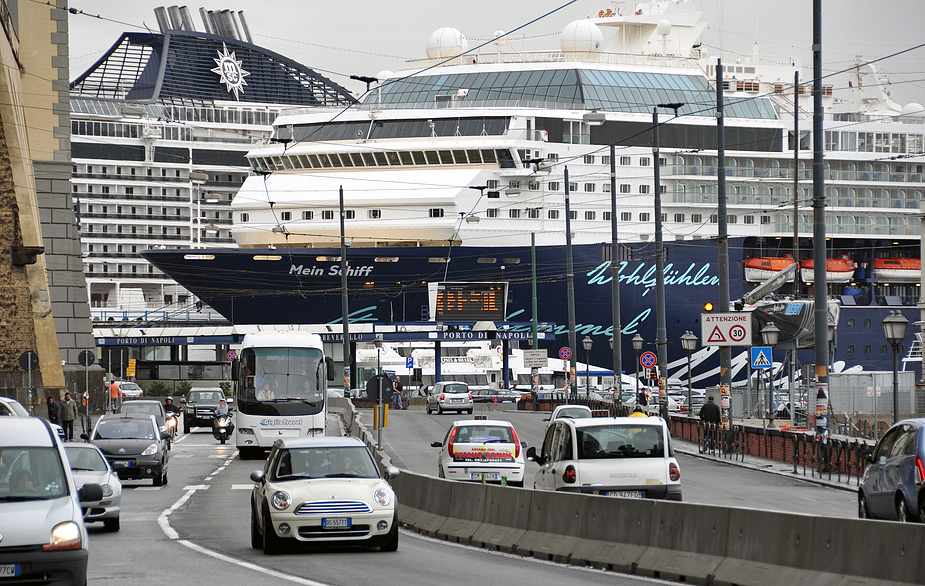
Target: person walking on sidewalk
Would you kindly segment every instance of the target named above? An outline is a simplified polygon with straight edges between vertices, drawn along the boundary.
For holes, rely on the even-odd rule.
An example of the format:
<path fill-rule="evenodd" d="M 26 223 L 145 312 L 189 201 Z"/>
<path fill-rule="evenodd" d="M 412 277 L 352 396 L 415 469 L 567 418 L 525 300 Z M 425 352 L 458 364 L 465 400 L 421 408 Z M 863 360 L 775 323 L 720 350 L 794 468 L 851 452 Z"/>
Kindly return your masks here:
<path fill-rule="evenodd" d="M 400 380 L 399 376 L 396 376 L 393 382 L 392 406 L 400 410 L 404 408 L 403 406 L 402 395 L 403 386 Z"/>
<path fill-rule="evenodd" d="M 66 392 L 60 408 L 60 416 L 66 442 L 73 442 L 73 429 L 74 421 L 78 416 L 78 407 L 76 402 L 71 397 L 70 393 Z"/>
<path fill-rule="evenodd" d="M 714 401 L 714 396 L 710 395 L 706 403 L 702 407 L 699 414 L 700 419 L 705 423 L 705 443 L 703 451 L 715 452 L 715 441 L 717 432 L 722 419 L 720 407 Z"/>
<path fill-rule="evenodd" d="M 55 400 L 53 396 L 48 396 L 47 401 L 48 419 L 51 423 L 58 424 L 59 420 L 59 404 Z"/>

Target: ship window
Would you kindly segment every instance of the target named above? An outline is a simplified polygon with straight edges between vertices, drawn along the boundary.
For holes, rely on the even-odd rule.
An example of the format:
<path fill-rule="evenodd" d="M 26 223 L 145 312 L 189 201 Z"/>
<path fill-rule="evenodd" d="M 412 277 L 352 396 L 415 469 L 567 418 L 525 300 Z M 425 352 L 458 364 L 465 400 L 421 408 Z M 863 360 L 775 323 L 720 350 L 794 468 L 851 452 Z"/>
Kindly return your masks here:
<path fill-rule="evenodd" d="M 448 150 L 439 151 L 440 163 L 446 165 L 451 165 L 455 163 L 452 156 L 452 152 Z"/>
<path fill-rule="evenodd" d="M 685 214 L 681 213 L 682 214 L 674 214 L 674 222 L 680 223 L 684 223 L 685 221 Z"/>
<path fill-rule="evenodd" d="M 481 151 L 481 156 L 483 163 L 497 163 L 498 161 L 496 157 L 494 149 L 485 149 Z"/>
<path fill-rule="evenodd" d="M 444 217 L 444 210 L 441 208 L 430 208 L 429 211 L 429 217 L 432 218 L 439 218 Z"/>
<path fill-rule="evenodd" d="M 440 165 L 440 160 L 437 151 L 426 151 L 425 153 L 426 155 L 428 165 Z"/>
<path fill-rule="evenodd" d="M 282 260 L 282 256 L 278 255 L 255 255 L 252 257 L 254 261 L 278 261 Z"/>
<path fill-rule="evenodd" d="M 649 186 L 646 184 L 641 184 L 639 187 L 639 193 L 642 194 L 648 194 L 649 192 Z"/>
<path fill-rule="evenodd" d="M 455 160 L 456 164 L 467 164 L 468 160 L 466 155 L 466 151 L 462 150 L 454 150 L 453 153 Z"/>
<path fill-rule="evenodd" d="M 605 193 L 610 193 L 611 191 L 611 186 L 609 183 L 606 183 L 602 184 L 602 191 Z"/>
<path fill-rule="evenodd" d="M 584 163 L 587 164 L 594 164 L 594 159 L 596 158 L 592 155 L 585 155 L 584 158 Z"/>
<path fill-rule="evenodd" d="M 560 187 L 560 183 L 556 181 L 552 181 L 548 183 L 548 190 L 551 191 L 559 191 Z"/>
<path fill-rule="evenodd" d="M 481 150 L 469 150 L 466 151 L 470 163 L 475 163 L 477 164 L 482 162 L 481 154 Z"/>
<path fill-rule="evenodd" d="M 373 262 L 397 262 L 399 261 L 399 257 L 375 257 Z"/>
<path fill-rule="evenodd" d="M 298 155 L 297 159 L 299 164 L 299 167 L 305 169 L 311 169 L 311 164 L 310 164 L 306 155 Z"/>
<path fill-rule="evenodd" d="M 584 186 L 584 191 L 587 192 L 594 192 L 596 187 L 597 186 L 593 183 L 585 183 Z"/>
<path fill-rule="evenodd" d="M 362 156 L 365 166 L 372 167 L 376 167 L 376 161 L 372 152 L 362 152 Z"/>
<path fill-rule="evenodd" d="M 632 218 L 632 214 L 629 212 L 622 212 L 620 216 L 620 220 L 625 222 L 629 222 Z"/>
<path fill-rule="evenodd" d="M 388 166 L 388 161 L 385 153 L 379 152 L 373 152 L 375 159 L 378 166 Z"/>
<path fill-rule="evenodd" d="M 744 224 L 754 224 L 754 216 L 752 215 L 744 215 L 743 220 Z"/>
<path fill-rule="evenodd" d="M 592 211 L 585 211 L 584 215 L 584 219 L 589 221 L 597 219 L 596 218 L 596 212 Z"/>
<path fill-rule="evenodd" d="M 312 168 L 321 168 L 322 166 L 321 162 L 319 160 L 318 156 L 314 154 L 309 154 L 307 156 Z"/>
<path fill-rule="evenodd" d="M 345 215 L 345 219 L 354 219 L 355 217 L 355 210 L 345 210 L 344 215 Z"/>
<path fill-rule="evenodd" d="M 531 219 L 539 219 L 540 217 L 540 210 L 537 208 L 531 208 L 527 210 L 527 217 Z"/>
<path fill-rule="evenodd" d="M 769 215 L 762 215 L 760 220 L 761 224 L 767 225 L 766 224 L 771 224 L 771 216 Z"/>
<path fill-rule="evenodd" d="M 322 213 L 322 219 L 325 220 L 333 220 L 334 218 L 334 214 L 333 210 L 323 210 Z"/>
<path fill-rule="evenodd" d="M 369 209 L 371 210 L 367 210 L 369 219 L 377 219 L 381 218 L 381 210 L 377 209 Z"/>
<path fill-rule="evenodd" d="M 281 220 L 284 221 L 290 221 L 291 219 L 291 212 L 286 211 L 288 212 L 282 212 L 281 215 Z"/>
<path fill-rule="evenodd" d="M 498 217 L 499 210 L 496 208 L 488 208 L 486 211 L 486 216 L 489 218 L 494 218 Z"/>
<path fill-rule="evenodd" d="M 425 157 L 424 152 L 419 151 L 415 151 L 411 153 L 413 160 L 414 165 L 426 165 L 427 161 Z"/>
<path fill-rule="evenodd" d="M 477 259 L 477 263 L 482 264 L 494 264 L 498 261 L 497 260 L 496 258 L 486 257 L 482 257 Z"/>
<path fill-rule="evenodd" d="M 329 160 L 332 167 L 339 168 L 343 166 L 339 154 L 333 153 L 328 155 Z"/>
<path fill-rule="evenodd" d="M 398 152 L 389 152 L 386 153 L 388 164 L 391 165 L 397 166 L 401 164 Z"/>
<path fill-rule="evenodd" d="M 864 354 L 870 354 L 871 352 L 871 346 L 869 345 L 865 345 L 863 350 Z"/>
<path fill-rule="evenodd" d="M 488 191 L 486 195 L 489 198 L 496 199 L 500 198 L 500 192 L 498 191 Z"/>
<path fill-rule="evenodd" d="M 249 221 L 249 214 L 245 213 L 241 213 L 239 219 L 240 222 L 245 223 Z"/>
<path fill-rule="evenodd" d="M 404 165 L 413 165 L 414 163 L 411 152 L 403 151 L 398 153 L 400 158 L 401 164 Z"/>
<path fill-rule="evenodd" d="M 702 223 L 702 214 L 692 214 L 691 217 L 691 222 L 697 224 Z"/>
<path fill-rule="evenodd" d="M 548 210 L 547 214 L 547 218 L 553 220 L 555 220 L 559 218 L 559 211 L 557 210 Z"/>
<path fill-rule="evenodd" d="M 313 218 L 313 212 L 311 211 L 303 211 L 302 214 L 302 219 L 305 220 L 312 220 Z"/>
<path fill-rule="evenodd" d="M 651 162 L 651 161 L 650 157 L 640 157 L 639 164 L 641 166 L 649 166 Z"/>
<path fill-rule="evenodd" d="M 537 181 L 529 181 L 527 187 L 528 190 L 532 190 L 534 191 L 539 190 L 541 184 Z"/>
<path fill-rule="evenodd" d="M 318 157 L 321 163 L 322 167 L 327 168 L 333 167 L 332 166 L 332 164 L 328 155 L 326 154 L 319 154 Z"/>
<path fill-rule="evenodd" d="M 522 259 L 514 257 L 516 258 L 502 258 L 502 263 L 507 264 L 520 264 Z"/>
<path fill-rule="evenodd" d="M 650 214 L 648 213 L 640 213 L 639 216 L 639 221 L 642 222 L 649 222 L 650 220 Z"/>
<path fill-rule="evenodd" d="M 853 328 L 855 324 L 855 320 L 853 319 L 850 319 L 846 320 L 846 326 L 850 328 Z"/>
<path fill-rule="evenodd" d="M 864 322 L 863 327 L 868 328 L 872 327 L 871 326 L 871 320 L 869 319 L 865 319 Z"/>
<path fill-rule="evenodd" d="M 735 215 L 727 215 L 727 223 L 732 224 L 738 223 L 737 222 L 737 216 Z"/>
<path fill-rule="evenodd" d="M 619 164 L 622 166 L 627 166 L 631 165 L 631 157 L 625 156 L 621 156 L 619 159 Z"/>
<path fill-rule="evenodd" d="M 626 194 L 630 193 L 631 189 L 631 185 L 629 184 L 620 184 L 619 189 L 620 193 Z"/>
<path fill-rule="evenodd" d="M 509 212 L 509 217 L 513 219 L 521 218 L 520 217 L 520 210 L 518 209 L 510 209 Z"/>
<path fill-rule="evenodd" d="M 428 263 L 444 263 L 444 264 L 448 262 L 448 259 L 447 259 L 443 257 L 432 257 L 428 258 Z"/>
<path fill-rule="evenodd" d="M 349 155 L 354 166 L 361 167 L 365 166 L 365 164 L 361 153 L 350 153 Z"/>
<path fill-rule="evenodd" d="M 853 355 L 854 353 L 854 347 L 853 345 L 849 345 L 846 349 L 846 354 L 849 355 Z"/>

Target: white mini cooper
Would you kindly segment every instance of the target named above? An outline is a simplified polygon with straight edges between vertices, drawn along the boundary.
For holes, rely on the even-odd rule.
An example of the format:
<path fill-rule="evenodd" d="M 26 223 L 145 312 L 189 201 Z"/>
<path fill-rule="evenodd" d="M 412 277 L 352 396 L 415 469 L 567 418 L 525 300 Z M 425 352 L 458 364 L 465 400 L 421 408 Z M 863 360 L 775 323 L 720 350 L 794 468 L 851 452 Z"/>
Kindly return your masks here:
<path fill-rule="evenodd" d="M 398 468 L 388 467 L 383 477 L 367 447 L 358 437 L 302 437 L 277 440 L 271 450 L 264 469 L 253 472 L 250 477 L 255 483 L 252 493 L 251 512 L 251 542 L 253 547 L 270 554 L 279 552 L 285 543 L 294 541 L 335 544 L 345 542 L 362 545 L 377 546 L 384 551 L 396 551 L 398 546 L 397 504 L 395 494 L 387 480 L 400 474 Z"/>

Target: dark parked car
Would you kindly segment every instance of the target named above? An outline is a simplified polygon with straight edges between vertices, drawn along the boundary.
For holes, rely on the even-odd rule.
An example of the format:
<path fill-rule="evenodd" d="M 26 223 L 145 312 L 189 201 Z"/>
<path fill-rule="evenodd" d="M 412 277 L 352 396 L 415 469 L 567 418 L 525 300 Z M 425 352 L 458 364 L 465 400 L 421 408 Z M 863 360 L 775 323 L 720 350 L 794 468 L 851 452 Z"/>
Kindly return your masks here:
<path fill-rule="evenodd" d="M 900 421 L 893 425 L 878 443 L 873 452 L 865 457 L 868 463 L 860 484 L 858 494 L 858 513 L 860 518 L 879 518 L 894 519 L 902 522 L 918 520 L 925 523 L 925 493 L 922 489 L 925 477 L 925 418 Z"/>
<path fill-rule="evenodd" d="M 117 470 L 120 479 L 133 479 L 152 478 L 154 486 L 161 486 L 167 483 L 168 464 L 167 437 L 162 437 L 156 421 L 153 415 L 130 415 L 112 414 L 103 416 L 98 420 L 91 436 L 84 434 L 80 437 L 89 440 L 100 448 L 113 469 Z"/>

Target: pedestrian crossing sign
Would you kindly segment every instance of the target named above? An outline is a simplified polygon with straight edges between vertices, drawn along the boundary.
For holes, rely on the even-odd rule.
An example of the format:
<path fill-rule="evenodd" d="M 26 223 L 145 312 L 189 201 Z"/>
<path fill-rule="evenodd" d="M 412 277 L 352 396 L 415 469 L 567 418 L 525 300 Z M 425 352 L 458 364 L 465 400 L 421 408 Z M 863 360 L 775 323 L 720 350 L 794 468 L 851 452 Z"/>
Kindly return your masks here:
<path fill-rule="evenodd" d="M 771 350 L 773 350 L 768 345 L 763 347 L 751 347 L 751 367 L 754 369 L 771 369 L 773 366 L 773 358 Z"/>

